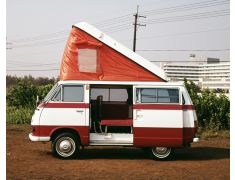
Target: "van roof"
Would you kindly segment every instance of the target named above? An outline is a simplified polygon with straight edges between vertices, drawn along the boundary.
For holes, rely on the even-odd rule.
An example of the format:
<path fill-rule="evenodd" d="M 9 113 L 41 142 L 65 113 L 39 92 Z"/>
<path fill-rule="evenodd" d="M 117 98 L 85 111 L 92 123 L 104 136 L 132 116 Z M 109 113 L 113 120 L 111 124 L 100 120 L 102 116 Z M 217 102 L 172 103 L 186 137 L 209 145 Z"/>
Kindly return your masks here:
<path fill-rule="evenodd" d="M 99 30 L 93 26 L 85 22 L 81 22 L 79 23 L 78 23 L 73 26 L 82 30 L 95 38 L 113 49 L 122 54 L 133 61 L 146 69 L 155 75 L 166 81 L 167 81 L 167 78 L 165 73 L 161 68 L 144 58 L 138 54 L 134 52 L 120 43 L 104 33 Z"/>
<path fill-rule="evenodd" d="M 120 81 L 88 81 L 72 80 L 67 80 L 65 81 L 59 81 L 58 84 L 76 84 L 74 83 L 79 84 L 97 84 L 114 85 L 129 85 L 140 86 L 138 85 L 149 86 L 159 85 L 166 86 L 182 86 L 185 84 L 182 82 L 136 82 Z"/>

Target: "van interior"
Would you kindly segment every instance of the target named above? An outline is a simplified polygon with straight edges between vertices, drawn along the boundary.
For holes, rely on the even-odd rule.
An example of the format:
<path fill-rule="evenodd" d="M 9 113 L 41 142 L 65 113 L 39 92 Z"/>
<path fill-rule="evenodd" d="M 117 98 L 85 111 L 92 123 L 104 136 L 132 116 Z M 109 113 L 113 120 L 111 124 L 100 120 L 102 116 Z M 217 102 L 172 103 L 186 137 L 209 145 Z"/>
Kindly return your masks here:
<path fill-rule="evenodd" d="M 111 133 L 119 133 L 132 134 L 133 118 L 133 87 L 129 85 L 90 85 L 90 133 L 101 133 L 99 134 L 106 133 L 104 134 Z"/>

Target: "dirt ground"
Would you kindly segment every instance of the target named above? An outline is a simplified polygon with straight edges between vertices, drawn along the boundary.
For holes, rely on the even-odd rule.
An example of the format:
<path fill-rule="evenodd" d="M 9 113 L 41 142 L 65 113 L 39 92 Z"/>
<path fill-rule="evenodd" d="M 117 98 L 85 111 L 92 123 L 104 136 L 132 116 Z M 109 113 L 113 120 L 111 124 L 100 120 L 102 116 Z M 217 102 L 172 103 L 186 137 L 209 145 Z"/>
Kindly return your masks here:
<path fill-rule="evenodd" d="M 149 159 L 142 150 L 136 148 L 116 147 L 88 147 L 81 151 L 79 158 L 74 160 L 61 160 L 52 156 L 51 151 L 51 143 L 33 142 L 29 142 L 28 135 L 30 129 L 29 125 L 7 125 L 7 179 L 93 179 L 132 179 L 136 180 L 141 179 L 214 179 L 229 179 L 230 167 L 230 149 L 229 139 L 219 139 L 215 138 L 208 140 L 202 140 L 198 143 L 194 143 L 190 149 L 176 149 L 174 157 L 171 161 L 157 161 Z"/>

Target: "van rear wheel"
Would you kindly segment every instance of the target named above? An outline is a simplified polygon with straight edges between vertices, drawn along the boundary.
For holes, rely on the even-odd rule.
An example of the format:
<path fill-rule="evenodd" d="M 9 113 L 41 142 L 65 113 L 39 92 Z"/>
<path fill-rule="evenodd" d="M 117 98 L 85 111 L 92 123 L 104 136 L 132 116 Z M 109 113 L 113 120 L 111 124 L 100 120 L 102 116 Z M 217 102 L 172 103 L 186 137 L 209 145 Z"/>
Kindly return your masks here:
<path fill-rule="evenodd" d="M 70 159 L 76 157 L 77 154 L 79 149 L 79 144 L 80 144 L 78 140 L 77 136 L 71 133 L 62 133 L 55 138 L 52 143 L 52 151 L 55 156 L 62 159 Z"/>
<path fill-rule="evenodd" d="M 168 160 L 172 157 L 173 151 L 173 149 L 169 147 L 153 147 L 149 149 L 150 156 L 154 159 L 159 160 Z"/>

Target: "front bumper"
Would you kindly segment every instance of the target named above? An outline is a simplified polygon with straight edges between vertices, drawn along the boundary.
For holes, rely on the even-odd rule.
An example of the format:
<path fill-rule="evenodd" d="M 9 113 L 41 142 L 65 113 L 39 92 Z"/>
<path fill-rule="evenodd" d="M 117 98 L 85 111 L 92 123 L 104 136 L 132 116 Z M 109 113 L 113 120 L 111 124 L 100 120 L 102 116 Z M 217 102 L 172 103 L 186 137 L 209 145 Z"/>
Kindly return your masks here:
<path fill-rule="evenodd" d="M 194 139 L 193 137 L 193 142 L 199 142 L 201 140 L 199 138 L 195 137 Z"/>
<path fill-rule="evenodd" d="M 33 136 L 31 132 L 29 135 L 29 139 L 32 141 L 50 141 L 50 136 Z"/>

